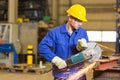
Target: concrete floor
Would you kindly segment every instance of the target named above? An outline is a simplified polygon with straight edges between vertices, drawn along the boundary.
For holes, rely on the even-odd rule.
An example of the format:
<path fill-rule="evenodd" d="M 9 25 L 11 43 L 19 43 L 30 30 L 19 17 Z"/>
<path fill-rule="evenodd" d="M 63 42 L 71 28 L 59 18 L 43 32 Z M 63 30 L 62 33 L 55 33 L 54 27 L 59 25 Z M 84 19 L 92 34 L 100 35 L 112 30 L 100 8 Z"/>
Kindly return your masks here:
<path fill-rule="evenodd" d="M 51 72 L 50 72 L 43 74 L 30 73 L 16 72 L 12 73 L 14 72 L 9 72 L 0 70 L 0 80 L 49 80 L 47 79 L 52 80 L 53 80 L 53 76 L 52 76 Z"/>
<path fill-rule="evenodd" d="M 8 69 L 0 69 L 0 80 L 49 80 L 47 79 L 52 80 L 53 80 L 52 71 L 46 72 L 47 73 L 38 74 L 34 72 L 26 72 L 26 73 L 19 70 L 17 70 L 14 72 L 8 71 Z M 43 65 L 47 67 L 45 68 L 49 70 L 50 68 L 51 70 L 51 64 L 47 62 Z"/>

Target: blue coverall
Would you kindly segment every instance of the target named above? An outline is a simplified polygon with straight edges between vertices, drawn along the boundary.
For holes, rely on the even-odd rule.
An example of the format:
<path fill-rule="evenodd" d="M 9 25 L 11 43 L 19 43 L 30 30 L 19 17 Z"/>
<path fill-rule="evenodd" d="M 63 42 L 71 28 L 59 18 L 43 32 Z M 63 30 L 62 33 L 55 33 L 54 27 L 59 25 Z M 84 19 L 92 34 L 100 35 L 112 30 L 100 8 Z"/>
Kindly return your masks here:
<path fill-rule="evenodd" d="M 86 32 L 81 26 L 79 29 L 72 31 L 74 32 L 70 35 L 66 28 L 66 23 L 63 24 L 54 28 L 49 31 L 39 44 L 38 48 L 39 52 L 39 54 L 49 61 L 51 62 L 52 59 L 56 56 L 57 56 L 65 60 L 66 59 L 79 52 L 77 50 L 76 47 L 77 43 L 79 38 L 85 38 L 87 41 L 88 43 L 88 37 Z M 81 69 L 84 65 L 84 63 L 82 62 L 80 63 L 79 63 L 75 65 L 71 66 L 66 69 L 60 69 L 62 70 L 58 69 L 54 64 L 53 67 L 53 75 L 55 79 L 60 78 L 66 78 L 71 74 Z M 81 79 L 78 80 L 83 80 L 81 76 Z"/>

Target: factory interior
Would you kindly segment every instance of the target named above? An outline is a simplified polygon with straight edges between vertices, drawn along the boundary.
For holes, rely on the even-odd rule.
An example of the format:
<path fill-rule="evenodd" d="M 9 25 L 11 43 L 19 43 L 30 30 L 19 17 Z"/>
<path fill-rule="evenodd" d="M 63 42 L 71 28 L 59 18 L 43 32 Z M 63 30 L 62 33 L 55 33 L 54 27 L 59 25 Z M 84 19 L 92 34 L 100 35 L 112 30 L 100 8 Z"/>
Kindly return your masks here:
<path fill-rule="evenodd" d="M 53 29 L 53 28 L 66 22 L 67 20 L 67 15 L 66 11 L 71 5 L 75 4 L 79 4 L 83 5 L 86 9 L 86 12 L 87 22 L 83 22 L 82 27 L 87 31 L 88 37 L 90 42 L 95 42 L 101 49 L 101 54 L 98 60 L 94 62 L 82 61 L 85 63 L 85 67 L 78 73 L 77 72 L 77 77 L 81 77 L 81 73 L 86 75 L 86 80 L 120 80 L 120 30 L 120 0 L 66 0 L 0 0 L 0 80 L 54 80 L 54 78 L 52 74 L 52 63 L 44 58 L 43 56 L 39 55 L 38 46 L 41 41 L 49 30 Z M 79 80 L 76 78 L 72 79 L 56 79 L 59 80 Z"/>

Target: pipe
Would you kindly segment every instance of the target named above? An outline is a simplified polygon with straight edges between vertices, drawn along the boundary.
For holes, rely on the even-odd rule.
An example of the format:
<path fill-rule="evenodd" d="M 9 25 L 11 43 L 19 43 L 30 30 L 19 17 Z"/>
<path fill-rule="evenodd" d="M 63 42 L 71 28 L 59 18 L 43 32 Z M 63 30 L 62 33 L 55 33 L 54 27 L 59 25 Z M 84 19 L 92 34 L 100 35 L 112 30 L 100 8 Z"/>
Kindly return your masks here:
<path fill-rule="evenodd" d="M 115 50 L 106 46 L 105 46 L 101 44 L 97 43 L 99 46 L 109 50 L 113 52 L 115 52 Z"/>

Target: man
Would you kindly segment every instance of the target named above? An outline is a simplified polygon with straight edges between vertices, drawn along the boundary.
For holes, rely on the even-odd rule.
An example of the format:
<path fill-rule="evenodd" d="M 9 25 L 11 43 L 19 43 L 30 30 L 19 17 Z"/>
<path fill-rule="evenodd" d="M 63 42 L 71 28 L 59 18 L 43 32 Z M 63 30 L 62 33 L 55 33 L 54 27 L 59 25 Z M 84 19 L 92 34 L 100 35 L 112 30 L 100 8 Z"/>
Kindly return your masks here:
<path fill-rule="evenodd" d="M 39 44 L 39 49 L 38 47 L 40 55 L 44 57 L 47 60 L 53 63 L 53 70 L 52 68 L 53 72 L 54 80 L 66 79 L 69 75 L 74 73 L 83 68 L 84 66 L 84 62 L 79 63 L 71 66 L 67 66 L 66 62 L 65 61 L 65 60 L 73 55 L 74 55 L 79 52 L 80 52 L 80 48 L 76 45 L 78 45 L 78 41 L 79 39 L 83 39 L 83 42 L 88 42 L 88 37 L 86 31 L 81 27 L 83 22 L 87 22 L 86 15 L 86 11 L 85 7 L 81 6 L 83 5 L 77 4 L 75 4 L 71 6 L 66 12 L 68 13 L 67 18 L 68 16 L 68 21 L 65 23 L 50 30 L 42 40 Z M 78 80 L 85 80 L 85 76 L 84 75 Z"/>

